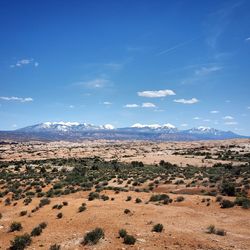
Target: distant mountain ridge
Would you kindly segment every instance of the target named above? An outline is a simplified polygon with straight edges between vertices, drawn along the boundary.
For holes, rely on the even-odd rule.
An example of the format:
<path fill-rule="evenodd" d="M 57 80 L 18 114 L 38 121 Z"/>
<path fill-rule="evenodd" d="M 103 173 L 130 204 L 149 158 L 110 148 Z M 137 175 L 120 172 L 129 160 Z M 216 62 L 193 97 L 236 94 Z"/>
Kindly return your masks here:
<path fill-rule="evenodd" d="M 124 140 L 152 140 L 175 141 L 213 140 L 229 139 L 240 138 L 249 138 L 234 133 L 230 131 L 224 131 L 208 127 L 201 127 L 184 130 L 180 130 L 170 123 L 162 124 L 164 125 L 154 124 L 146 125 L 138 123 L 135 124 L 130 127 L 116 128 L 110 124 L 102 125 L 95 125 L 86 123 L 70 122 L 46 122 L 37 124 L 12 131 L 0 131 L 0 139 L 32 140 L 30 139 L 39 140 L 67 140 L 74 141 L 86 139 L 101 139 Z"/>

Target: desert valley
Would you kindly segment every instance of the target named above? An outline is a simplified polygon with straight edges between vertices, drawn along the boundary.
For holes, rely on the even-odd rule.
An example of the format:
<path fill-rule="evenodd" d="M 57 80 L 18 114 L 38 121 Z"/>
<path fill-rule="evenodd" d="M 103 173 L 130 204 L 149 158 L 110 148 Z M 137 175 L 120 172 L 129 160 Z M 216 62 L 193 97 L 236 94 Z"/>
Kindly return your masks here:
<path fill-rule="evenodd" d="M 212 249 L 250 249 L 249 229 L 250 225 L 250 188 L 249 184 L 250 178 L 250 139 L 231 139 L 233 140 L 180 142 L 128 141 L 88 140 L 80 142 L 54 141 L 34 141 L 26 142 L 2 141 L 0 145 L 1 158 L 0 171 L 0 249 L 24 249 L 17 244 L 27 244 L 27 249 Z M 97 229 L 89 238 L 85 235 Z"/>

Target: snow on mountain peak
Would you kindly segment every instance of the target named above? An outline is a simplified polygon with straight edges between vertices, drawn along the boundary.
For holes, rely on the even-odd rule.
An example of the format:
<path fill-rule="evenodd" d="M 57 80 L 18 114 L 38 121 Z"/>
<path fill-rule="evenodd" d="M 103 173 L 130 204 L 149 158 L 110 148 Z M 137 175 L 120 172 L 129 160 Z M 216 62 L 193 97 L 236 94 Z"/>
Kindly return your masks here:
<path fill-rule="evenodd" d="M 135 128 L 143 128 L 158 129 L 174 129 L 177 128 L 173 125 L 169 123 L 163 124 L 164 125 L 154 124 L 144 124 L 136 123 L 130 127 Z"/>

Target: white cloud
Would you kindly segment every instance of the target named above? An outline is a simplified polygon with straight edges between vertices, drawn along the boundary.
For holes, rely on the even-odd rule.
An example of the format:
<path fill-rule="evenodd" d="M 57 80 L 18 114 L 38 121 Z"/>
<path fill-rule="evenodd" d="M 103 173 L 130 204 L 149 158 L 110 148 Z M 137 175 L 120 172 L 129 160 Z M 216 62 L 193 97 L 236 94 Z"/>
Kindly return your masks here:
<path fill-rule="evenodd" d="M 250 41 L 250 37 L 249 37 L 244 40 L 246 41 Z"/>
<path fill-rule="evenodd" d="M 79 82 L 78 82 L 74 85 L 83 86 L 90 89 L 98 89 L 106 87 L 106 86 L 111 85 L 111 81 L 107 79 L 101 78 L 97 78 L 89 81 Z"/>
<path fill-rule="evenodd" d="M 151 91 L 147 91 L 137 92 L 138 96 L 145 97 L 154 98 L 165 97 L 171 95 L 176 95 L 174 91 L 166 89 L 166 90 Z"/>
<path fill-rule="evenodd" d="M 195 71 L 195 75 L 197 75 L 202 76 L 207 75 L 214 72 L 218 71 L 222 69 L 222 67 L 214 66 L 210 67 L 203 67 L 200 69 Z"/>
<path fill-rule="evenodd" d="M 199 102 L 199 100 L 195 98 L 191 98 L 193 99 L 175 99 L 174 102 L 185 104 L 194 104 L 198 102 Z"/>
<path fill-rule="evenodd" d="M 184 123 L 179 126 L 183 127 L 187 127 L 189 125 L 185 123 Z"/>
<path fill-rule="evenodd" d="M 232 121 L 230 122 L 225 122 L 225 125 L 237 125 L 238 123 L 239 122 Z"/>
<path fill-rule="evenodd" d="M 72 109 L 76 107 L 73 105 L 69 105 L 69 109 L 70 108 Z"/>
<path fill-rule="evenodd" d="M 19 67 L 23 67 L 25 65 L 33 64 L 36 68 L 37 66 L 38 68 L 39 64 L 38 62 L 34 62 L 34 59 L 30 58 L 32 59 L 22 59 L 18 61 L 14 64 L 10 65 L 11 68 Z"/>
<path fill-rule="evenodd" d="M 249 106 L 246 108 L 250 110 L 250 106 Z"/>
<path fill-rule="evenodd" d="M 212 114 L 218 114 L 220 112 L 218 110 L 214 110 L 209 112 Z"/>
<path fill-rule="evenodd" d="M 127 104 L 123 106 L 126 108 L 137 108 L 140 106 L 137 104 Z"/>
<path fill-rule="evenodd" d="M 233 117 L 228 115 L 229 116 L 224 116 L 223 119 L 228 120 L 233 120 L 234 118 Z"/>
<path fill-rule="evenodd" d="M 200 120 L 200 117 L 195 117 L 192 119 L 196 120 Z"/>
<path fill-rule="evenodd" d="M 208 119 L 205 119 L 202 121 L 206 122 L 210 122 L 212 120 Z"/>
<path fill-rule="evenodd" d="M 33 98 L 29 97 L 25 98 L 19 97 L 13 97 L 15 96 L 9 97 L 1 96 L 0 99 L 6 101 L 14 101 L 25 102 L 29 102 L 33 101 Z"/>
<path fill-rule="evenodd" d="M 155 104 L 148 102 L 146 103 L 142 103 L 142 108 L 154 108 L 157 106 Z"/>
<path fill-rule="evenodd" d="M 103 102 L 104 105 L 112 105 L 112 103 L 108 101 Z"/>

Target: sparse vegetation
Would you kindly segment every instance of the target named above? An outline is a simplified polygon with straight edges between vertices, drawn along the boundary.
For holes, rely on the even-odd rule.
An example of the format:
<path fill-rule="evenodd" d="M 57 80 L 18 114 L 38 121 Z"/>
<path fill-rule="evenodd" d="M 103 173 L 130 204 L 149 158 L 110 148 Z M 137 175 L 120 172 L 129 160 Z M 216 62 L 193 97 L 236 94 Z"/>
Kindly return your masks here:
<path fill-rule="evenodd" d="M 164 227 L 163 226 L 162 224 L 157 224 L 153 226 L 152 231 L 155 232 L 162 232 Z"/>
<path fill-rule="evenodd" d="M 29 246 L 31 243 L 32 242 L 31 237 L 30 235 L 26 233 L 27 234 L 19 235 L 21 236 L 16 236 L 12 242 L 11 240 L 11 243 L 10 250 L 22 250 Z"/>
<path fill-rule="evenodd" d="M 99 228 L 97 228 L 92 231 L 88 232 L 84 237 L 84 239 L 82 243 L 84 245 L 93 245 L 97 244 L 100 239 L 104 238 L 104 233 L 103 229 Z"/>

